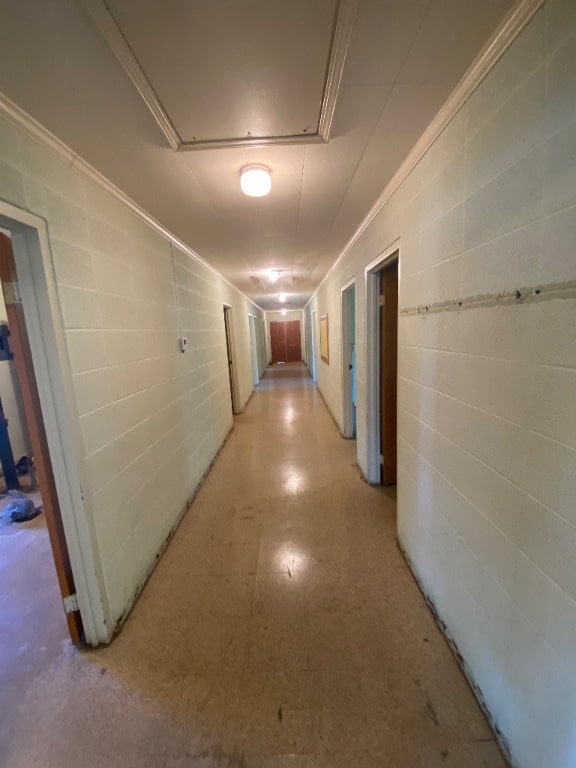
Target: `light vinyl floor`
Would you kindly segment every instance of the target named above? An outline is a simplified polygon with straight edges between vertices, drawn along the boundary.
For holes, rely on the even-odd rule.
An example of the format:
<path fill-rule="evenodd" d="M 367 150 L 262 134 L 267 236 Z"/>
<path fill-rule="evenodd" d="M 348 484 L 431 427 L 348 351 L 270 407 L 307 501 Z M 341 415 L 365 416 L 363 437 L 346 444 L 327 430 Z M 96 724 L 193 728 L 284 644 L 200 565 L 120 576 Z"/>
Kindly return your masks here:
<path fill-rule="evenodd" d="M 235 429 L 122 630 L 110 646 L 81 653 L 62 640 L 39 666 L 32 663 L 8 702 L 3 702 L 4 731 L 0 731 L 0 765 L 7 768 L 225 768 L 502 768 L 506 765 L 486 722 L 395 542 L 395 493 L 365 484 L 355 464 L 355 442 L 342 439 L 303 366 L 274 366 L 263 378 L 245 412 L 235 419 Z"/>

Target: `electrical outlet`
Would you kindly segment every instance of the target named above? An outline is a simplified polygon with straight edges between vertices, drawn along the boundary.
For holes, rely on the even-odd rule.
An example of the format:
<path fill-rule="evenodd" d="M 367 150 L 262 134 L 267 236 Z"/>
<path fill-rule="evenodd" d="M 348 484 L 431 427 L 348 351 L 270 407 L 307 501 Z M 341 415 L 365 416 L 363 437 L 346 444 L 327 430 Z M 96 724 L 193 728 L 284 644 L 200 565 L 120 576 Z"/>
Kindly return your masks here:
<path fill-rule="evenodd" d="M 188 342 L 187 337 L 183 336 L 181 336 L 179 341 L 180 347 L 180 351 L 183 353 L 187 351 L 188 346 Z"/>

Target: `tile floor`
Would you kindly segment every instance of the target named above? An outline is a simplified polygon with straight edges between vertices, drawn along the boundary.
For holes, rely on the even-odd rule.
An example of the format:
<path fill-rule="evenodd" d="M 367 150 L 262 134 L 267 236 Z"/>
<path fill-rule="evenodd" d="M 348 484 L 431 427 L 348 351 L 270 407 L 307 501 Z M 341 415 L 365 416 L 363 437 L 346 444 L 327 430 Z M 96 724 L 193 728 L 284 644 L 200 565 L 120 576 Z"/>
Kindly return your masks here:
<path fill-rule="evenodd" d="M 80 653 L 62 641 L 42 669 L 34 668 L 2 716 L 8 725 L 0 733 L 0 763 L 7 768 L 125 768 L 418 768 L 502 768 L 506 765 L 486 723 L 395 543 L 395 504 L 393 491 L 367 486 L 355 465 L 355 443 L 341 439 L 317 391 L 301 365 L 270 368 L 245 412 L 235 419 L 235 430 L 118 637 L 108 647 Z"/>

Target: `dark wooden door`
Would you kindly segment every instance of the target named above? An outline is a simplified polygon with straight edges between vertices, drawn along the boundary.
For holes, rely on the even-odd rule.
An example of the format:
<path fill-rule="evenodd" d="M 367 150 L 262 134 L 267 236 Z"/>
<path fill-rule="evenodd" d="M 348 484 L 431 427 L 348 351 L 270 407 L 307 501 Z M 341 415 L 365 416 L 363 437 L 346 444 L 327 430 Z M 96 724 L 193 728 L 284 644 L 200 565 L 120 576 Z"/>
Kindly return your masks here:
<path fill-rule="evenodd" d="M 32 446 L 36 471 L 42 498 L 44 512 L 60 589 L 63 599 L 75 594 L 74 582 L 49 452 L 27 332 L 23 308 L 19 298 L 15 260 L 13 254 L 11 240 L 6 236 L 0 233 L 0 276 L 6 307 L 10 339 L 19 386 L 21 391 L 26 422 Z M 80 614 L 77 610 L 66 614 L 69 632 L 73 643 L 78 644 L 82 637 L 82 626 Z"/>
<path fill-rule="evenodd" d="M 397 360 L 398 338 L 398 261 L 396 261 L 380 273 L 380 328 L 381 350 L 381 453 L 382 457 L 381 474 L 381 484 L 386 485 L 396 484 L 397 472 Z"/>
<path fill-rule="evenodd" d="M 293 321 L 270 321 L 270 334 L 272 363 L 285 362 L 299 362 L 302 360 L 301 339 L 301 325 L 299 320 Z"/>
<path fill-rule="evenodd" d="M 299 320 L 289 321 L 285 322 L 286 336 L 286 362 L 300 362 L 302 359 L 301 336 L 301 324 Z"/>
<path fill-rule="evenodd" d="M 286 338 L 285 323 L 273 321 L 270 324 L 270 329 L 271 351 L 272 363 L 282 362 L 286 362 L 287 357 L 286 348 Z"/>

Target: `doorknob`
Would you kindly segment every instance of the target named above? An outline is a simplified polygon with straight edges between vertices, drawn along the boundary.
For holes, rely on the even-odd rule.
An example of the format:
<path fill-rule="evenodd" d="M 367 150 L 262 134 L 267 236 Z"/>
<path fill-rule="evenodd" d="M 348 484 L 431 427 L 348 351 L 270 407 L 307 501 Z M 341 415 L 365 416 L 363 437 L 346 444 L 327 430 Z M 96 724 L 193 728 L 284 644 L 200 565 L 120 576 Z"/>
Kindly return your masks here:
<path fill-rule="evenodd" d="M 348 369 L 351 370 L 353 369 L 353 365 L 351 363 L 348 365 Z"/>

